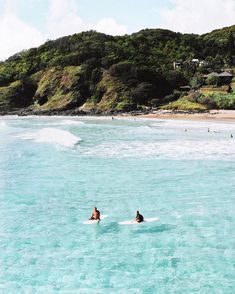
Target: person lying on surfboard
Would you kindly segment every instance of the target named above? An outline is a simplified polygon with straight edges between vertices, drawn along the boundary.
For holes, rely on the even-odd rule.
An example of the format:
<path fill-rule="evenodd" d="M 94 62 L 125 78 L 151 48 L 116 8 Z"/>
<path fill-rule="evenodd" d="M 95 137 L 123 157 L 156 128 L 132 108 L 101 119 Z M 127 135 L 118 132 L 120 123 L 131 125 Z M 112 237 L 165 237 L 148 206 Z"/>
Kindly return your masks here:
<path fill-rule="evenodd" d="M 100 221 L 100 211 L 96 209 L 98 208 L 94 207 L 93 212 L 89 220 L 96 220 Z"/>
<path fill-rule="evenodd" d="M 144 218 L 139 212 L 138 210 L 136 215 L 135 222 L 136 220 L 139 224 L 140 223 L 144 221 Z"/>

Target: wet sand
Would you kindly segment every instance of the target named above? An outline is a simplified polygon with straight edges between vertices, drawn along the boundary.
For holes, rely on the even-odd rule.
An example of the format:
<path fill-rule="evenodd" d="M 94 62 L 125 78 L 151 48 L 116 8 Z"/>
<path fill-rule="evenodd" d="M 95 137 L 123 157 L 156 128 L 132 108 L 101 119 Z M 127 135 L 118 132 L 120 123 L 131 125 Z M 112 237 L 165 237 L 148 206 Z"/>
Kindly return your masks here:
<path fill-rule="evenodd" d="M 139 117 L 157 119 L 169 119 L 190 120 L 205 120 L 220 121 L 235 122 L 235 110 L 211 110 L 210 112 L 204 113 L 176 113 L 168 111 L 157 111 L 153 113 L 144 115 L 137 116 Z"/>

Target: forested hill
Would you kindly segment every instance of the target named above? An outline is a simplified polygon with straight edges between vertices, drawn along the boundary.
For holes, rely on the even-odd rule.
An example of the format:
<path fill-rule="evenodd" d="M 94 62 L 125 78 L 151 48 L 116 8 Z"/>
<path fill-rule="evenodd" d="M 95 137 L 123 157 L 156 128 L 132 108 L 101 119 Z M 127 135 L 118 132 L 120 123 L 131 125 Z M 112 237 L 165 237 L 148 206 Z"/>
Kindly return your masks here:
<path fill-rule="evenodd" d="M 189 81 L 194 77 L 207 72 L 208 68 L 201 67 L 197 68 L 191 65 L 190 60 L 197 59 L 207 61 L 211 70 L 221 67 L 232 67 L 235 62 L 235 25 L 203 35 L 183 34 L 161 29 L 148 29 L 129 35 L 115 37 L 91 31 L 60 38 L 54 41 L 49 41 L 40 47 L 21 52 L 0 63 L 0 112 L 29 107 L 38 111 L 51 110 L 60 110 L 77 109 L 103 111 L 129 111 L 144 106 L 157 106 L 169 102 L 169 95 L 174 99 L 180 94 L 176 93 L 180 86 L 188 85 Z M 173 70 L 173 61 L 181 61 L 185 66 L 179 70 Z"/>

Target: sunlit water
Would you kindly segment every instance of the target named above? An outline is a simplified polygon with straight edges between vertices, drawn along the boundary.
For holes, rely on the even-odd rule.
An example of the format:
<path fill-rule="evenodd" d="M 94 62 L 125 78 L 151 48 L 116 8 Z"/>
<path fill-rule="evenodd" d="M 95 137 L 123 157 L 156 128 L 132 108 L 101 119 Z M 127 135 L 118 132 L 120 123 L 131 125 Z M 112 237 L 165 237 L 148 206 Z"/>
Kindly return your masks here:
<path fill-rule="evenodd" d="M 0 123 L 0 293 L 127 293 L 235 293 L 235 124 L 154 120 L 75 118 L 26 118 L 2 117 Z M 133 219 L 138 208 L 145 217 L 160 217 L 157 222 L 125 226 L 117 222 Z M 94 205 L 109 216 L 97 225 L 85 225 L 81 223 L 88 218 Z"/>

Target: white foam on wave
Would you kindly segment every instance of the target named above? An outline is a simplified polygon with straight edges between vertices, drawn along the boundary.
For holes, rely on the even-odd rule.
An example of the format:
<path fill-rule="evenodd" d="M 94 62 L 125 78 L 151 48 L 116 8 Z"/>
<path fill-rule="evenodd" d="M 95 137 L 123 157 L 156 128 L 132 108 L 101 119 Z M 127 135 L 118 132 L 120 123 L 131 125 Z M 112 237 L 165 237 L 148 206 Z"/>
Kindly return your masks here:
<path fill-rule="evenodd" d="M 65 125 L 82 125 L 80 126 L 85 125 L 85 123 L 81 121 L 77 120 L 65 119 L 67 120 L 63 120 L 60 124 Z"/>
<path fill-rule="evenodd" d="M 94 147 L 85 150 L 81 150 L 84 155 L 94 156 L 111 157 L 151 157 L 167 159 L 177 159 L 182 160 L 186 159 L 191 160 L 198 160 L 202 159 L 219 160 L 221 159 L 226 160 L 231 159 L 235 159 L 235 140 L 212 140 L 208 141 L 178 140 L 173 140 L 171 141 L 145 142 L 138 141 L 130 142 L 114 142 L 104 143 Z"/>
<path fill-rule="evenodd" d="M 170 121 L 160 121 L 158 122 L 148 123 L 144 125 L 129 127 L 128 132 L 131 136 L 147 136 L 152 134 L 154 136 L 165 136 L 166 138 L 171 135 L 180 137 L 184 137 L 188 138 L 192 137 L 192 139 L 199 138 L 203 141 L 204 140 L 209 140 L 215 138 L 219 139 L 223 138 L 225 139 L 233 135 L 235 138 L 235 124 L 231 123 L 206 122 Z"/>
<path fill-rule="evenodd" d="M 209 127 L 211 132 L 215 131 L 222 132 L 230 131 L 234 131 L 235 133 L 235 124 L 233 123 L 214 122 L 212 121 L 196 121 L 176 120 L 178 121 L 172 120 L 167 120 L 163 121 L 163 120 L 156 123 L 156 122 L 148 124 L 150 125 L 148 126 L 154 127 L 171 129 L 172 128 L 176 130 L 177 129 L 197 130 L 198 131 L 207 131 Z"/>
<path fill-rule="evenodd" d="M 35 120 L 35 125 L 41 126 L 40 125 L 51 127 L 50 126 L 54 127 L 55 126 L 82 126 L 87 125 L 83 122 L 78 120 L 66 119 L 64 120 L 45 121 Z"/>
<path fill-rule="evenodd" d="M 56 125 L 66 125 L 64 126 L 68 125 L 81 126 L 85 125 L 85 123 L 81 121 L 77 120 L 66 119 L 61 121 L 50 123 L 47 124 Z"/>
<path fill-rule="evenodd" d="M 7 125 L 4 121 L 0 121 L 0 128 L 3 129 L 7 127 Z"/>
<path fill-rule="evenodd" d="M 78 137 L 67 131 L 59 129 L 53 128 L 44 128 L 32 133 L 26 133 L 16 136 L 23 139 L 32 140 L 42 143 L 51 143 L 61 145 L 67 147 L 71 147 L 75 145 L 82 139 Z"/>

